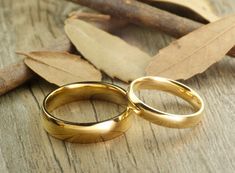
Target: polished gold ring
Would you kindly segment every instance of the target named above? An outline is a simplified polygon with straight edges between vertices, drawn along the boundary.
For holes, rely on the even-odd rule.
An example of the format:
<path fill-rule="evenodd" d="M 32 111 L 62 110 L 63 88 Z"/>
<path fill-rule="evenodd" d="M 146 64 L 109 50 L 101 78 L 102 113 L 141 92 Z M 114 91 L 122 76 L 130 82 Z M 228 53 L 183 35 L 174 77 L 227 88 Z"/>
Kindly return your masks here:
<path fill-rule="evenodd" d="M 50 93 L 44 99 L 42 108 L 43 112 L 42 119 L 44 128 L 48 133 L 56 138 L 67 141 L 72 142 L 87 143 L 105 141 L 119 136 L 125 132 L 129 128 L 131 124 L 131 120 L 133 111 L 130 109 L 129 102 L 126 96 L 126 91 L 120 87 L 110 84 L 98 82 L 81 82 L 79 83 L 69 84 L 61 87 Z M 102 121 L 97 122 L 85 123 L 71 122 L 60 119 L 55 117 L 51 112 L 58 107 L 68 103 L 80 100 L 88 100 L 90 99 L 98 99 L 107 101 L 115 103 L 121 105 L 125 105 L 125 110 L 121 113 L 113 118 Z"/>
<path fill-rule="evenodd" d="M 167 127 L 178 128 L 185 128 L 194 126 L 200 122 L 204 112 L 204 104 L 201 98 L 195 91 L 181 83 L 173 80 L 157 77 L 143 77 L 135 80 L 130 84 L 127 92 L 123 89 L 115 85 L 99 82 L 83 82 L 65 85 L 57 89 L 46 96 L 43 102 L 43 108 L 42 106 L 43 114 L 42 119 L 45 130 L 51 135 L 59 139 L 71 142 L 87 143 L 105 141 L 121 135 L 130 127 L 132 119 L 132 114 L 134 113 L 153 123 Z M 112 102 L 124 106 L 125 110 L 115 117 L 102 121 L 87 123 L 82 123 L 66 121 L 55 117 L 52 113 L 53 110 L 62 105 L 72 102 L 82 100 L 89 100 L 92 99 L 97 99 Z M 188 102 L 193 106 L 195 113 L 187 115 L 177 115 L 161 111 L 151 107 L 142 101 L 137 97 L 136 92 L 142 89 L 154 89 L 168 92 L 180 97 Z"/>
<path fill-rule="evenodd" d="M 200 97 L 195 91 L 181 83 L 176 81 L 164 78 L 156 77 L 143 77 L 133 81 L 130 85 L 127 92 L 128 97 L 131 103 L 133 108 L 138 115 L 151 122 L 160 125 L 173 128 L 185 128 L 194 126 L 199 123 L 203 115 L 204 109 L 204 103 Z M 137 90 L 138 91 L 142 89 L 154 89 L 163 91 L 168 92 L 180 97 L 188 102 L 194 107 L 195 113 L 187 115 L 178 115 L 172 114 L 158 110 L 149 106 L 138 98 L 136 94 Z"/>

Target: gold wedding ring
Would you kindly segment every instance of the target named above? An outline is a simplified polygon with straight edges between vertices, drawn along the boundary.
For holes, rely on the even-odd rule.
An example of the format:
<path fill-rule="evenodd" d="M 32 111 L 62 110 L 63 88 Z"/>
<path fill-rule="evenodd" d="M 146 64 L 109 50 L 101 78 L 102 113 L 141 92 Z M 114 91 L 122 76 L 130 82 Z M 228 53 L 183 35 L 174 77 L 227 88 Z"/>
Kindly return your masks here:
<path fill-rule="evenodd" d="M 185 128 L 194 126 L 199 123 L 203 115 L 204 109 L 204 103 L 200 97 L 195 91 L 179 82 L 172 80 L 164 78 L 156 77 L 143 77 L 133 81 L 130 85 L 127 93 L 129 100 L 132 104 L 132 106 L 136 113 L 141 117 L 153 123 L 164 126 L 174 128 Z M 172 114 L 158 110 L 149 106 L 142 101 L 137 97 L 135 93 L 142 89 L 152 89 L 164 91 L 180 97 L 188 102 L 194 107 L 195 113 L 187 115 L 178 115 Z"/>
<path fill-rule="evenodd" d="M 103 141 L 111 139 L 121 135 L 130 127 L 132 119 L 132 114 L 135 113 L 141 117 L 153 123 L 163 126 L 175 128 L 185 128 L 194 126 L 199 123 L 204 112 L 204 103 L 198 94 L 190 88 L 176 81 L 164 78 L 156 77 L 143 77 L 133 81 L 130 85 L 127 92 L 120 87 L 110 84 L 99 82 L 83 82 L 65 85 L 57 89 L 45 97 L 43 104 L 43 118 L 42 118 L 44 127 L 49 134 L 59 139 L 71 142 L 87 143 Z M 125 110 L 117 116 L 103 121 L 87 123 L 70 122 L 55 117 L 51 112 L 58 107 L 68 103 L 80 100 L 89 100 L 91 99 L 99 99 L 125 106 Z M 177 115 L 161 111 L 149 106 L 137 97 L 136 93 L 142 89 L 151 89 L 165 91 L 180 97 L 190 103 L 196 112 L 188 115 Z"/>
<path fill-rule="evenodd" d="M 83 82 L 79 83 L 76 83 L 63 86 L 50 93 L 44 100 L 42 109 L 43 113 L 42 119 L 44 128 L 48 133 L 56 138 L 67 141 L 72 142 L 87 143 L 103 141 L 111 139 L 116 137 L 122 134 L 129 128 L 131 124 L 131 120 L 133 111 L 130 109 L 129 102 L 126 96 L 126 91 L 119 87 L 114 85 L 105 83 L 97 82 Z M 115 103 L 121 105 L 125 106 L 125 110 L 121 113 L 113 118 L 98 122 L 84 123 L 73 122 L 65 121 L 61 119 L 55 117 L 51 112 L 58 107 L 68 103 L 80 100 L 88 100 L 91 99 L 98 99 Z"/>

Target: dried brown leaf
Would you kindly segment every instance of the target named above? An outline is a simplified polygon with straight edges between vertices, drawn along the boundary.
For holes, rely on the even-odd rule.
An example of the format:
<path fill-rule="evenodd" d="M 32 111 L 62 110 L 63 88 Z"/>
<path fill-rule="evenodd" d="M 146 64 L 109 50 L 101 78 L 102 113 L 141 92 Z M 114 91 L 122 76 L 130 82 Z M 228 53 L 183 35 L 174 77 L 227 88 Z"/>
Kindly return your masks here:
<path fill-rule="evenodd" d="M 146 69 L 147 75 L 156 75 L 170 78 L 175 79 L 187 79 L 195 75 L 204 71 L 213 64 L 218 61 L 234 46 L 235 42 L 235 15 L 229 16 L 222 19 L 213 23 L 208 24 L 189 34 L 175 41 L 167 47 L 162 49 L 154 58 L 150 63 Z"/>
<path fill-rule="evenodd" d="M 149 55 L 135 47 L 130 45 L 118 37 L 114 36 L 95 27 L 83 21 L 79 20 L 72 19 L 67 21 L 65 27 L 65 31 L 68 36 L 72 42 L 76 47 L 84 56 L 87 59 L 98 68 L 106 73 L 111 77 L 116 77 L 124 81 L 130 81 L 145 75 L 144 69 L 151 59 Z"/>
<path fill-rule="evenodd" d="M 180 6 L 188 9 L 191 10 L 203 18 L 210 22 L 212 22 L 218 20 L 219 18 L 212 10 L 211 6 L 209 4 L 206 0 L 143 0 L 145 1 L 149 1 L 158 3 L 158 2 L 162 3 L 166 3 Z"/>
<path fill-rule="evenodd" d="M 100 81 L 101 79 L 101 73 L 90 64 L 86 61 L 80 58 L 79 56 L 71 54 L 64 52 L 56 52 L 42 51 L 38 51 L 40 52 L 19 53 L 29 57 L 25 59 L 25 64 L 30 68 L 36 73 L 51 83 L 53 83 L 60 86 L 66 84 L 75 82 L 86 81 Z"/>

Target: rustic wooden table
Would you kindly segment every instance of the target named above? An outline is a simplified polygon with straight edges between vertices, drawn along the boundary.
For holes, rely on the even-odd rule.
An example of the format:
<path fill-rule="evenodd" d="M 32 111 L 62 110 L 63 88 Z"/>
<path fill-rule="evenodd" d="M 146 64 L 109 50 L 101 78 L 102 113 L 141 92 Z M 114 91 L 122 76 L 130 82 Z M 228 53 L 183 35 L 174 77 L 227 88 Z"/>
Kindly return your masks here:
<path fill-rule="evenodd" d="M 110 141 L 94 144 L 84 145 L 64 142 L 49 136 L 43 129 L 40 122 L 40 106 L 45 95 L 55 87 L 39 78 L 35 79 L 11 92 L 0 97 L 0 169 L 0 173 L 15 172 L 64 172 L 68 173 L 79 172 L 192 172 L 234 172 L 235 167 L 235 72 L 235 59 L 227 57 L 225 59 L 209 68 L 206 73 L 200 74 L 184 82 L 197 90 L 203 97 L 206 107 L 206 115 L 201 124 L 194 128 L 182 130 L 170 129 L 154 125 L 135 116 L 133 126 L 125 135 Z M 0 68 L 17 61 L 21 58 L 15 54 L 15 50 L 30 50 L 36 47 L 42 46 L 51 40 L 61 35 L 63 31 L 63 22 L 69 12 L 81 8 L 74 4 L 63 1 L 52 0 L 36 1 L 28 0 L 18 1 L 0 0 Z M 158 49 L 168 44 L 172 39 L 162 33 L 145 28 L 131 26 L 116 33 L 118 35 L 152 55 L 156 53 Z M 102 115 L 115 115 L 120 109 L 112 105 L 90 102 L 78 106 L 72 105 L 62 110 L 57 110 L 63 115 L 71 111 L 75 115 L 84 115 L 83 120 Z M 175 97 L 170 97 L 157 93 L 153 99 L 152 94 L 146 92 L 141 94 L 143 99 L 154 106 L 173 111 L 188 112 Z M 216 13 L 220 15 L 235 13 L 235 0 L 210 0 L 212 6 Z M 107 81 L 117 83 L 126 88 L 125 84 L 103 77 Z"/>

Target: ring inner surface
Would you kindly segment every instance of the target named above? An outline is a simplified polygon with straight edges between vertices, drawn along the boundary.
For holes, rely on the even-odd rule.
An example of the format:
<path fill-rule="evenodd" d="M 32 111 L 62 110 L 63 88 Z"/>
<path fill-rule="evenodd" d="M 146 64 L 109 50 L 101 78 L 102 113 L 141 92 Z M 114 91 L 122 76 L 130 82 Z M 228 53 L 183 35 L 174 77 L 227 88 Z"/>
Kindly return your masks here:
<path fill-rule="evenodd" d="M 58 89 L 51 93 L 47 98 L 44 103 L 44 107 L 45 107 L 48 113 L 52 114 L 51 112 L 57 108 L 66 104 L 68 104 L 72 102 L 86 100 L 98 100 L 110 102 L 126 107 L 128 106 L 128 102 L 125 91 L 114 86 L 109 85 L 105 84 L 70 84 L 72 85 L 65 86 Z M 121 113 L 118 115 L 114 117 L 118 117 Z M 124 112 L 126 111 L 125 109 Z"/>
<path fill-rule="evenodd" d="M 163 80 L 159 81 L 153 80 L 144 80 L 142 81 L 136 81 L 136 82 L 133 86 L 133 91 L 135 92 L 146 89 L 151 90 L 157 90 L 167 92 L 179 97 L 186 101 L 192 105 L 195 111 L 197 111 L 201 109 L 202 103 L 201 101 L 195 92 L 184 86 L 174 82 L 174 81 Z"/>

